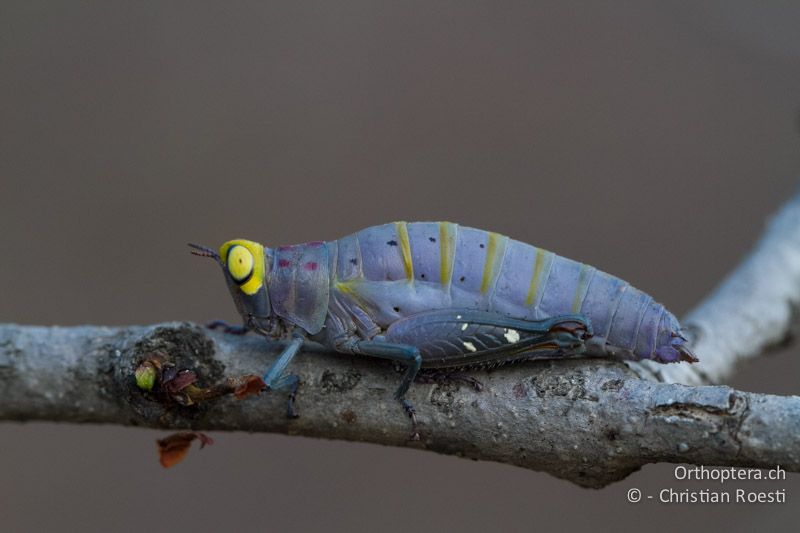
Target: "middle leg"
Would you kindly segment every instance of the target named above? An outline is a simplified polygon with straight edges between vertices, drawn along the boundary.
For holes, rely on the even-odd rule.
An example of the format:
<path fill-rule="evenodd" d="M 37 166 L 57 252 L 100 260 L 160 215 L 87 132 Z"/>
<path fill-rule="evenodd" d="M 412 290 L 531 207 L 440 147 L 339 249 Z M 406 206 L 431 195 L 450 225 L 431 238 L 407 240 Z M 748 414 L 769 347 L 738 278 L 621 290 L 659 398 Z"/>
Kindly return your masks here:
<path fill-rule="evenodd" d="M 411 384 L 418 373 L 422 362 L 422 358 L 418 348 L 407 344 L 400 344 L 377 341 L 358 341 L 352 348 L 353 353 L 390 360 L 406 365 L 406 371 L 399 386 L 394 394 L 394 398 L 400 402 L 404 411 L 412 421 L 412 431 L 411 438 L 419 441 L 419 435 L 417 428 L 416 412 L 411 402 L 407 400 L 405 396 Z"/>

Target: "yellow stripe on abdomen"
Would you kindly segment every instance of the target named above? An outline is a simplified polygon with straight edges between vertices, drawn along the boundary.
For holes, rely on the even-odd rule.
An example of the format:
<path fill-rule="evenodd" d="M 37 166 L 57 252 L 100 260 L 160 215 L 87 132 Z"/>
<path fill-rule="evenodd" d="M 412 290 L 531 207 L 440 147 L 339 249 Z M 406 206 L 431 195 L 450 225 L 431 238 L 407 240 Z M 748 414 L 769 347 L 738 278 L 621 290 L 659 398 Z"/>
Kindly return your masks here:
<path fill-rule="evenodd" d="M 499 272 L 499 267 L 504 255 L 506 243 L 508 238 L 493 232 L 488 232 L 488 240 L 486 250 L 486 256 L 480 290 L 481 294 L 486 294 L 489 289 L 493 284 Z"/>
<path fill-rule="evenodd" d="M 411 254 L 409 237 L 406 222 L 395 222 L 401 253 L 407 281 L 413 281 L 414 277 L 413 270 L 413 264 Z"/>
<path fill-rule="evenodd" d="M 452 279 L 453 267 L 455 252 L 455 238 L 456 228 L 454 224 L 449 222 L 439 222 L 439 229 L 440 257 L 440 281 L 443 286 L 449 286 Z"/>
<path fill-rule="evenodd" d="M 573 314 L 579 312 L 584 300 L 588 289 L 588 285 L 596 269 L 585 264 L 581 264 L 581 267 L 575 293 L 573 298 L 572 309 Z"/>
<path fill-rule="evenodd" d="M 544 268 L 545 260 L 547 254 L 550 253 L 543 249 L 537 248 L 532 276 L 525 302 L 526 306 L 532 305 L 536 299 L 537 294 L 541 281 Z"/>

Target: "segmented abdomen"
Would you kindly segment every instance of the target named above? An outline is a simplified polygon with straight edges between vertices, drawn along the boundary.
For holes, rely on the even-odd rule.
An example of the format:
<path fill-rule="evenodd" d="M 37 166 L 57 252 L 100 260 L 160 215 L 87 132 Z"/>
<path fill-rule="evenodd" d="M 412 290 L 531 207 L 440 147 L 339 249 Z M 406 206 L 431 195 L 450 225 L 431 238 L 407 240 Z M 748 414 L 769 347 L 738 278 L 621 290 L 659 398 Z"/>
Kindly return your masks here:
<path fill-rule="evenodd" d="M 493 311 L 515 318 L 535 320 L 562 314 L 579 313 L 589 317 L 597 340 L 590 350 L 606 350 L 602 341 L 625 357 L 652 358 L 656 347 L 669 340 L 670 332 L 679 330 L 677 319 L 649 296 L 624 281 L 589 266 L 498 234 L 445 222 L 433 223 L 410 223 L 398 222 L 369 228 L 338 241 L 334 286 L 357 300 L 380 326 L 385 327 L 402 317 L 429 309 L 454 308 Z"/>

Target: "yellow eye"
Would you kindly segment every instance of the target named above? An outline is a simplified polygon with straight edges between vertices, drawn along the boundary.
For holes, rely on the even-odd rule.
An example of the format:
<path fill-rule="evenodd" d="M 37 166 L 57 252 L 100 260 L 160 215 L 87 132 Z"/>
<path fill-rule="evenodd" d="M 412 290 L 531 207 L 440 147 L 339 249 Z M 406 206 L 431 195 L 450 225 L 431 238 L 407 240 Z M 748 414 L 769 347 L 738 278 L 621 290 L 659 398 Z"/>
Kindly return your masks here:
<path fill-rule="evenodd" d="M 252 275 L 254 264 L 254 258 L 251 252 L 243 246 L 239 245 L 235 245 L 228 250 L 227 264 L 228 270 L 233 279 L 240 284 L 245 282 Z"/>

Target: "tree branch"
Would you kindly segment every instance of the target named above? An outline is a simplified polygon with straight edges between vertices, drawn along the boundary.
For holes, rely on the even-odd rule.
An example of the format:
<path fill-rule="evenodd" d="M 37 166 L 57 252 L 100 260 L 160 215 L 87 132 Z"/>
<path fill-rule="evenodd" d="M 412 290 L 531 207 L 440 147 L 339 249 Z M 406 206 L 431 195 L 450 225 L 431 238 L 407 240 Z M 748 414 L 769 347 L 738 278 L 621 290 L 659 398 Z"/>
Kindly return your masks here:
<path fill-rule="evenodd" d="M 297 401 L 299 419 L 286 419 L 286 395 L 277 391 L 236 401 L 231 395 L 197 400 L 193 405 L 182 405 L 178 395 L 140 389 L 133 374 L 143 361 L 157 359 L 198 375 L 197 387 L 218 387 L 228 379 L 264 372 L 281 348 L 256 336 L 240 337 L 210 331 L 192 324 L 164 324 L 137 328 L 0 326 L 0 420 L 42 420 L 136 425 L 172 429 L 263 431 L 414 447 L 477 459 L 498 461 L 547 472 L 586 487 L 602 487 L 653 461 L 770 468 L 779 465 L 790 471 L 800 471 L 800 398 L 748 393 L 721 386 L 684 386 L 673 382 L 698 383 L 718 382 L 730 374 L 737 360 L 757 354 L 788 337 L 800 295 L 800 197 L 795 197 L 780 211 L 751 255 L 687 319 L 701 363 L 694 366 L 630 364 L 594 359 L 531 362 L 473 374 L 485 385 L 482 392 L 458 383 L 414 384 L 408 396 L 417 408 L 422 440 L 409 442 L 409 422 L 391 396 L 401 376 L 389 365 L 369 359 L 327 353 L 310 345 L 291 365 L 302 381 Z"/>
<path fill-rule="evenodd" d="M 413 445 L 438 452 L 509 463 L 548 472 L 584 486 L 599 487 L 624 477 L 645 463 L 661 461 L 770 467 L 780 464 L 788 470 L 800 471 L 800 454 L 796 438 L 800 431 L 800 398 L 741 393 L 726 387 L 691 387 L 640 380 L 622 364 L 599 360 L 552 361 L 523 364 L 488 373 L 477 373 L 484 385 L 483 391 L 453 384 L 414 384 L 409 396 L 418 408 L 423 439 L 418 443 L 408 441 L 409 424 L 391 394 L 401 376 L 389 365 L 361 358 L 308 351 L 296 357 L 293 369 L 303 380 L 297 404 L 301 417 L 292 421 L 285 416 L 286 395 L 275 392 L 239 401 L 229 396 L 200 402 L 187 407 L 137 388 L 134 372 L 138 365 L 155 354 L 164 354 L 180 369 L 192 369 L 206 386 L 265 369 L 281 347 L 257 337 L 234 337 L 187 324 L 165 325 L 129 328 L 0 326 L 0 419 L 109 423 L 177 429 L 263 431 L 399 445 Z"/>
<path fill-rule="evenodd" d="M 716 289 L 681 321 L 690 333 L 693 349 L 700 359 L 699 363 L 691 365 L 661 365 L 647 361 L 629 365 L 642 377 L 659 381 L 692 385 L 722 383 L 733 374 L 738 362 L 760 355 L 774 347 L 784 344 L 794 336 L 800 295 L 800 191 L 773 216 L 765 232 L 753 250 L 744 260 Z"/>

